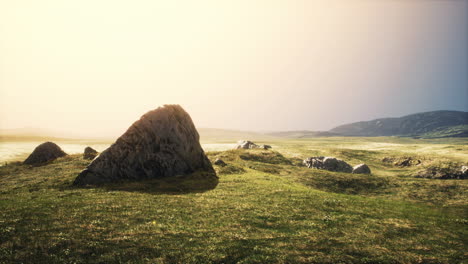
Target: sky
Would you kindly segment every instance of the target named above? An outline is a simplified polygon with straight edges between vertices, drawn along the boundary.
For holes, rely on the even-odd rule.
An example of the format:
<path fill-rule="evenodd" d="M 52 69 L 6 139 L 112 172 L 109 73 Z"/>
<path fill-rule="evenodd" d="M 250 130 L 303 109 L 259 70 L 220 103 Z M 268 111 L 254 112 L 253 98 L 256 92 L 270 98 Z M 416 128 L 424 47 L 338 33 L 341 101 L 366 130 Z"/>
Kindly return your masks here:
<path fill-rule="evenodd" d="M 191 116 L 197 127 L 260 131 L 301 130 L 327 130 L 344 123 L 437 110 L 468 110 L 468 1 L 376 0 L 328 0 L 238 1 L 201 0 L 197 1 L 41 0 L 0 1 L 0 129 L 29 127 L 71 132 L 78 135 L 99 137 L 120 135 L 144 113 L 165 104 L 180 104 Z"/>

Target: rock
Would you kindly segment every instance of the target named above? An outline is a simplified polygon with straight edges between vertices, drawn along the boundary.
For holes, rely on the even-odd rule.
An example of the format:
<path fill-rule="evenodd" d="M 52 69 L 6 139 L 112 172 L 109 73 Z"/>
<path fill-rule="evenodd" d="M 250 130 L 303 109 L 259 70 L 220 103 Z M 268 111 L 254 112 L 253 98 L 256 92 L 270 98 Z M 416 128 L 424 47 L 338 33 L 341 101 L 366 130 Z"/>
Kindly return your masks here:
<path fill-rule="evenodd" d="M 467 176 L 468 178 L 468 166 L 462 166 L 460 171 L 462 176 L 466 178 Z"/>
<path fill-rule="evenodd" d="M 88 146 L 88 147 L 85 148 L 83 156 L 84 159 L 91 160 L 95 158 L 98 154 L 98 152 L 94 149 Z"/>
<path fill-rule="evenodd" d="M 417 172 L 414 176 L 417 178 L 442 179 L 467 179 L 468 175 L 464 174 L 460 171 L 456 171 L 438 168 L 439 167 L 427 167 L 429 168 L 424 168 L 424 169 Z"/>
<path fill-rule="evenodd" d="M 318 157 L 310 157 L 304 160 L 303 163 L 303 164 L 309 168 L 323 169 L 323 159 L 326 157 L 320 156 Z"/>
<path fill-rule="evenodd" d="M 396 166 L 402 167 L 406 167 L 413 166 L 421 164 L 421 161 L 419 160 L 414 160 L 414 159 L 410 157 L 408 158 L 404 158 L 401 160 L 396 161 L 394 164 Z"/>
<path fill-rule="evenodd" d="M 342 160 L 336 158 L 330 157 L 325 157 L 322 156 L 318 157 L 310 157 L 303 161 L 304 164 L 309 168 L 323 169 L 325 170 L 339 172 L 346 172 L 351 173 L 353 169 L 350 165 Z"/>
<path fill-rule="evenodd" d="M 250 141 L 241 140 L 237 142 L 236 150 L 237 149 L 263 149 L 267 150 L 273 148 L 269 145 L 258 145 Z"/>
<path fill-rule="evenodd" d="M 252 149 L 260 147 L 254 143 L 250 141 L 246 141 L 243 140 L 239 141 L 238 142 L 236 148 L 237 149 Z"/>
<path fill-rule="evenodd" d="M 214 161 L 215 166 L 216 165 L 221 166 L 223 167 L 227 165 L 224 161 L 218 158 Z"/>
<path fill-rule="evenodd" d="M 382 162 L 389 163 L 393 163 L 394 166 L 402 167 L 406 167 L 415 166 L 422 164 L 422 162 L 420 159 L 416 159 L 412 157 L 386 157 L 382 159 Z"/>
<path fill-rule="evenodd" d="M 365 164 L 358 164 L 360 165 L 356 165 L 353 169 L 352 173 L 355 174 L 370 174 L 371 172 L 370 168 Z"/>
<path fill-rule="evenodd" d="M 218 182 L 218 178 L 209 160 L 205 154 L 199 142 L 199 135 L 188 113 L 183 110 L 179 105 L 165 105 L 145 114 L 138 120 L 113 144 L 90 163 L 86 169 L 82 171 L 74 181 L 74 185 L 92 185 L 125 181 L 150 180 L 159 180 L 164 179 L 173 182 L 181 181 L 186 179 L 190 182 L 200 184 L 205 183 L 214 189 Z"/>
<path fill-rule="evenodd" d="M 353 169 L 351 165 L 350 165 L 344 161 L 336 158 L 330 157 L 326 157 L 323 161 L 323 166 L 325 170 L 340 172 L 344 172 L 351 173 Z"/>
<path fill-rule="evenodd" d="M 269 145 L 260 145 L 259 148 L 262 149 L 267 150 L 273 148 Z"/>
<path fill-rule="evenodd" d="M 389 157 L 384 157 L 382 160 L 382 162 L 389 163 L 393 163 L 394 161 L 394 159 Z"/>
<path fill-rule="evenodd" d="M 58 145 L 52 142 L 45 142 L 36 147 L 32 153 L 29 156 L 23 163 L 29 165 L 39 165 L 56 159 L 67 155 Z"/>

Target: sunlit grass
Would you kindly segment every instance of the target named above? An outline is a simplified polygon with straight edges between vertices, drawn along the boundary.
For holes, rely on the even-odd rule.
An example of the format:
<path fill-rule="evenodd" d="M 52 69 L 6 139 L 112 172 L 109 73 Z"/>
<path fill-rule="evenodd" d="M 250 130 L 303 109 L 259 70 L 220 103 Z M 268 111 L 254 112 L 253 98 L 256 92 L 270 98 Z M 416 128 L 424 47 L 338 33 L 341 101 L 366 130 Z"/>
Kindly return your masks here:
<path fill-rule="evenodd" d="M 460 161 L 468 155 L 463 142 L 427 143 L 419 145 L 403 140 L 391 149 L 380 150 L 364 148 L 366 139 L 323 139 L 317 140 L 290 141 L 286 140 L 272 142 L 274 151 L 261 150 L 208 152 L 210 159 L 221 158 L 230 166 L 241 170 L 215 168 L 219 173 L 220 181 L 216 189 L 203 192 L 161 192 L 136 188 L 73 188 L 71 183 L 87 162 L 78 155 L 62 158 L 44 167 L 29 167 L 13 163 L 0 169 L 0 263 L 114 263 L 121 262 L 144 263 L 416 263 L 459 263 L 466 259 L 467 215 L 467 184 L 462 180 L 436 180 L 415 178 L 411 175 L 417 168 L 398 168 L 380 161 L 384 156 L 406 154 L 427 156 L 434 160 L 445 159 Z M 301 158 L 320 154 L 342 158 L 353 165 L 364 162 L 372 168 L 372 175 L 358 175 L 321 171 L 298 166 Z M 450 147 L 453 153 L 449 156 L 427 150 Z M 369 140 L 369 146 L 374 146 L 376 140 Z M 404 151 L 406 145 L 415 152 Z"/>

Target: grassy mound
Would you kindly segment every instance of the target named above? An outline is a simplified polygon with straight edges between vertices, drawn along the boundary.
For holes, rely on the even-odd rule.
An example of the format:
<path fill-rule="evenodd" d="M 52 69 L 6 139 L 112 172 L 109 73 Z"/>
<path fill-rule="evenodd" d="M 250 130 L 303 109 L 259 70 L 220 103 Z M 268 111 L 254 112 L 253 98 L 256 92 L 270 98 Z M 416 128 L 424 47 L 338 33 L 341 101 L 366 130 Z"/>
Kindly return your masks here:
<path fill-rule="evenodd" d="M 365 174 L 356 174 L 332 172 L 314 169 L 303 170 L 298 171 L 294 174 L 298 181 L 308 186 L 329 192 L 349 194 L 371 194 L 385 192 L 390 187 L 392 187 L 392 183 L 388 178 Z"/>
<path fill-rule="evenodd" d="M 461 173 L 461 168 L 464 163 L 449 161 L 451 160 L 437 160 L 430 163 L 426 165 L 421 169 L 412 174 L 416 177 L 422 178 L 439 179 L 466 179 L 467 177 Z"/>
<path fill-rule="evenodd" d="M 293 163 L 288 159 L 278 152 L 269 150 L 253 149 L 246 150 L 243 149 L 220 152 L 208 152 L 207 155 L 213 161 L 218 157 L 227 163 L 227 165 L 223 167 L 219 166 L 215 166 L 216 171 L 220 174 L 228 174 L 241 173 L 246 172 L 244 168 L 248 168 L 268 173 L 279 174 L 283 169 L 282 165 L 292 165 Z"/>

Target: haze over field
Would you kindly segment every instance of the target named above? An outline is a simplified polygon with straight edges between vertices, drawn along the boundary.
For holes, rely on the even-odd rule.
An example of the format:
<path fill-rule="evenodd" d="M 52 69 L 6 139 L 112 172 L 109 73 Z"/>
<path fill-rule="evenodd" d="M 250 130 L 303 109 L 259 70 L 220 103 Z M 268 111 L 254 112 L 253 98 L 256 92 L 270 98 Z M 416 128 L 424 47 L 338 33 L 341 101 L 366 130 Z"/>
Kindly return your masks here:
<path fill-rule="evenodd" d="M 243 130 L 326 130 L 350 122 L 442 109 L 468 111 L 468 34 L 468 1 L 458 1 L 202 1 L 37 1 L 20 0 L 0 2 L 0 129 L 29 127 L 63 131 L 86 137 L 118 136 L 146 111 L 168 103 L 181 104 L 191 115 L 196 126 Z"/>

